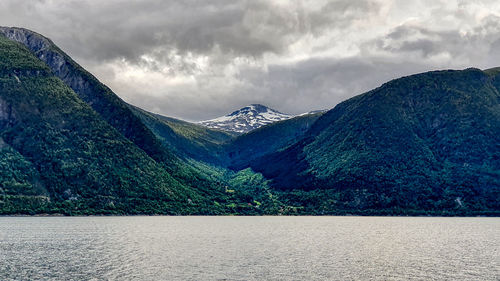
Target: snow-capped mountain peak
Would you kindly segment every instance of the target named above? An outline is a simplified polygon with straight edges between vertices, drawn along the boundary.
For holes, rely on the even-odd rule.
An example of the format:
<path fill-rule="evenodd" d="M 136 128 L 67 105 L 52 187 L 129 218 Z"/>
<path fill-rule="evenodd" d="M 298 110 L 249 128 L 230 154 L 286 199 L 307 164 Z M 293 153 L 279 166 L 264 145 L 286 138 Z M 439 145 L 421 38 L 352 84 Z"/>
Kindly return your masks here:
<path fill-rule="evenodd" d="M 245 133 L 260 127 L 274 122 L 292 118 L 293 116 L 279 112 L 260 104 L 252 104 L 242 108 L 224 116 L 213 119 L 198 122 L 198 123 L 210 128 L 241 133 Z"/>

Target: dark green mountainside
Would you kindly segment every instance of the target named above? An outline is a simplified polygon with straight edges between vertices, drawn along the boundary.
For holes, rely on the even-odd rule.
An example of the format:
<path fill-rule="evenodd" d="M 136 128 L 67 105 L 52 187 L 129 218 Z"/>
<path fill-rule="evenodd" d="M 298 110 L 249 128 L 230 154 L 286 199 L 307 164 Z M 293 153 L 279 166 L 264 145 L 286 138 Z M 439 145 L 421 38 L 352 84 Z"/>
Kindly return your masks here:
<path fill-rule="evenodd" d="M 284 150 L 267 155 L 253 162 L 251 167 L 273 181 L 272 186 L 281 190 L 297 193 L 290 203 L 307 206 L 307 194 L 321 197 L 330 201 L 323 211 L 328 213 L 343 210 L 358 212 L 365 210 L 386 210 L 391 213 L 404 213 L 409 210 L 424 210 L 438 213 L 442 210 L 466 214 L 500 210 L 500 76 L 490 71 L 485 72 L 475 69 L 469 69 L 462 71 L 437 71 L 406 77 L 389 82 L 374 90 L 341 103 L 320 118 L 304 136 L 301 140 Z"/>
<path fill-rule="evenodd" d="M 391 81 L 374 90 L 345 101 L 326 113 L 309 114 L 270 124 L 242 135 L 235 135 L 179 120 L 151 113 L 127 104 L 45 37 L 25 29 L 0 27 L 0 214 L 60 213 L 70 215 L 85 214 L 300 214 L 427 215 L 500 215 L 500 69 L 427 72 Z"/>

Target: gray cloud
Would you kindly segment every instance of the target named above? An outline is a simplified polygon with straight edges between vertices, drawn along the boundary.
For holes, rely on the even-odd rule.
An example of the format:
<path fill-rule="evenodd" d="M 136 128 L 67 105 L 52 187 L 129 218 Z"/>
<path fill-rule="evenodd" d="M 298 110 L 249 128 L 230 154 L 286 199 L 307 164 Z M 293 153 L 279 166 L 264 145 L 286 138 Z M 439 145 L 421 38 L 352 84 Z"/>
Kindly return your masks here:
<path fill-rule="evenodd" d="M 263 103 L 284 112 L 297 113 L 320 108 L 331 108 L 340 101 L 378 86 L 387 80 L 418 72 L 443 68 L 492 67 L 500 64 L 500 4 L 493 0 L 469 1 L 441 1 L 363 0 L 302 0 L 296 1 L 274 0 L 216 0 L 212 1 L 192 0 L 99 1 L 95 0 L 75 1 L 59 1 L 51 0 L 29 1 L 5 0 L 0 2 L 0 25 L 25 27 L 39 32 L 47 36 L 128 102 L 162 114 L 193 120 L 207 119 L 230 112 L 236 108 L 251 103 Z"/>
<path fill-rule="evenodd" d="M 281 53 L 287 44 L 294 40 L 294 36 L 300 36 L 300 20 L 291 12 L 264 1 L 221 0 L 217 1 L 198 1 L 194 0 L 152 1 L 68 1 L 53 3 L 49 1 L 40 1 L 35 4 L 15 1 L 3 3 L 3 10 L 15 10 L 24 20 L 18 20 L 19 15 L 5 15 L 7 19 L 11 18 L 13 22 L 21 22 L 61 42 L 75 54 L 86 59 L 107 60 L 122 58 L 135 62 L 144 54 L 160 54 L 165 51 L 176 50 L 181 53 L 190 52 L 201 54 L 211 53 L 215 47 L 223 53 L 230 53 L 234 55 L 260 56 L 267 52 Z"/>
<path fill-rule="evenodd" d="M 468 31 L 463 31 L 455 29 L 434 30 L 425 26 L 413 25 L 412 24 L 399 26 L 385 36 L 376 39 L 370 42 L 366 43 L 365 48 L 382 50 L 394 56 L 399 55 L 413 55 L 419 59 L 427 59 L 444 53 L 457 60 L 465 60 L 476 63 L 487 54 L 492 45 L 500 36 L 500 17 L 492 15 L 484 19 L 479 25 Z"/>
<path fill-rule="evenodd" d="M 316 10 L 308 14 L 306 21 L 309 23 L 311 30 L 317 33 L 323 32 L 325 29 L 332 28 L 346 28 L 354 22 L 359 21 L 365 21 L 367 17 L 378 15 L 382 6 L 380 1 L 369 0 L 365 1 L 340 0 L 336 1 L 329 1 L 322 5 Z"/>
<path fill-rule="evenodd" d="M 287 112 L 295 114 L 310 110 L 331 108 L 341 101 L 379 86 L 386 81 L 402 76 L 418 73 L 428 69 L 426 65 L 404 62 L 392 62 L 380 57 L 353 57 L 344 59 L 313 58 L 289 65 L 273 65 L 269 67 L 267 72 L 250 75 L 245 74 L 242 76 L 250 79 L 249 84 L 256 86 L 246 90 L 243 95 L 249 95 L 253 92 L 258 94 L 258 100 L 282 109 Z"/>

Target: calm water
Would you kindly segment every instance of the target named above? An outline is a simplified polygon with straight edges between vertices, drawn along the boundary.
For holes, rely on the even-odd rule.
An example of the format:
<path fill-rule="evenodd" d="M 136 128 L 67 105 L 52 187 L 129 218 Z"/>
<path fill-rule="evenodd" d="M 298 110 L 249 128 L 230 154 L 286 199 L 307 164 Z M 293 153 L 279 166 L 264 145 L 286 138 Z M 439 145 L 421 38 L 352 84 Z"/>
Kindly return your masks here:
<path fill-rule="evenodd" d="M 60 217 L 0 217 L 0 280 L 31 280 L 500 280 L 500 218 L 411 218 L 377 217 Z"/>

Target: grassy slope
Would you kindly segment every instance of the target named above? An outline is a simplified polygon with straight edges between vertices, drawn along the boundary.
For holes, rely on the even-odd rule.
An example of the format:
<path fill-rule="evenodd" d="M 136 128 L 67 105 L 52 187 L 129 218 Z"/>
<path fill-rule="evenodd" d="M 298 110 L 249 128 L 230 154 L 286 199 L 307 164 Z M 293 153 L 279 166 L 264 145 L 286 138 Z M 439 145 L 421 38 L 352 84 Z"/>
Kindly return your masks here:
<path fill-rule="evenodd" d="M 379 88 L 342 103 L 321 117 L 302 140 L 283 151 L 266 156 L 253 163 L 252 167 L 273 179 L 274 186 L 283 190 L 292 190 L 289 204 L 320 206 L 317 210 L 329 213 L 344 209 L 352 211 L 363 210 L 391 210 L 395 213 L 413 211 L 468 213 L 494 212 L 499 210 L 500 172 L 499 144 L 500 140 L 500 112 L 498 78 L 490 76 L 476 68 L 462 71 L 449 71 L 431 72 L 398 79 L 385 84 Z M 326 199 L 316 204 L 309 203 L 319 198 Z"/>
<path fill-rule="evenodd" d="M 132 110 L 142 121 L 162 142 L 166 146 L 181 156 L 214 164 L 218 164 L 222 163 L 225 156 L 222 145 L 224 143 L 231 140 L 233 136 L 228 133 L 207 128 L 203 126 L 147 112 L 137 107 L 131 106 Z"/>

